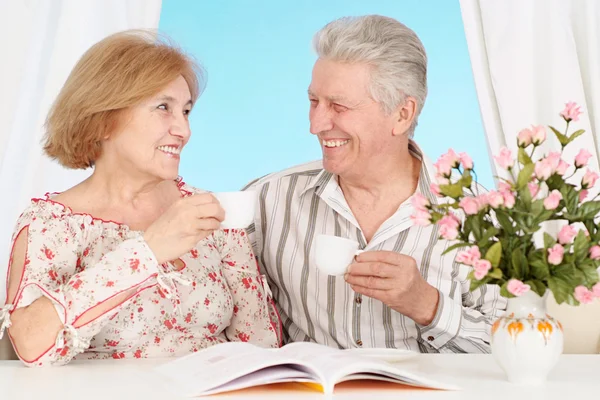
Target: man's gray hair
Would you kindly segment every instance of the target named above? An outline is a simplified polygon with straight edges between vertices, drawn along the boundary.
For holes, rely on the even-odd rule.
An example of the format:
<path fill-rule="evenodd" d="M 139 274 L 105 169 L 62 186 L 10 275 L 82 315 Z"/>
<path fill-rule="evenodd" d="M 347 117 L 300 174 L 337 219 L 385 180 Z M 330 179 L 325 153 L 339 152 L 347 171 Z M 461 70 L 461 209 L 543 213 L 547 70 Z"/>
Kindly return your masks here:
<path fill-rule="evenodd" d="M 393 18 L 376 15 L 355 17 L 344 17 L 329 23 L 314 35 L 313 47 L 319 58 L 346 63 L 364 63 L 372 67 L 370 91 L 372 98 L 382 106 L 385 112 L 389 114 L 405 101 L 406 97 L 412 97 L 417 101 L 415 118 L 407 134 L 412 138 L 418 117 L 423 107 L 427 94 L 427 58 L 424 46 L 413 30 Z"/>

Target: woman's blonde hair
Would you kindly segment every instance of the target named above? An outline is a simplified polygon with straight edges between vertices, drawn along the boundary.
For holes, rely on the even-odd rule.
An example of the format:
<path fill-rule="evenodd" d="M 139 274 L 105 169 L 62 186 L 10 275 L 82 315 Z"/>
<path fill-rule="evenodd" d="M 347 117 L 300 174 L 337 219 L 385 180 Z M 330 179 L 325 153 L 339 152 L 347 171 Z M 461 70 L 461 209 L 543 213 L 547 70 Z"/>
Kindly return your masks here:
<path fill-rule="evenodd" d="M 111 35 L 92 46 L 81 58 L 71 72 L 55 101 L 47 117 L 44 150 L 46 154 L 67 168 L 84 169 L 91 167 L 101 154 L 102 148 L 102 140 L 107 137 L 116 129 L 119 117 L 123 110 L 135 105 L 156 94 L 179 76 L 183 76 L 189 87 L 193 103 L 196 101 L 203 88 L 203 69 L 192 59 L 164 37 L 149 31 L 130 30 Z"/>

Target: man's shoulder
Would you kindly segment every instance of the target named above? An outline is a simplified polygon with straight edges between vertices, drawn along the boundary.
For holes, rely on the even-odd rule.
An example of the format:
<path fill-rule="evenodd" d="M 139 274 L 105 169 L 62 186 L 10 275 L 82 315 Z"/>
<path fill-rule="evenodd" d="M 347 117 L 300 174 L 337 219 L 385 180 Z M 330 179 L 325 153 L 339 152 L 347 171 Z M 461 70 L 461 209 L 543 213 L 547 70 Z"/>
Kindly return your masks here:
<path fill-rule="evenodd" d="M 276 172 L 264 176 L 256 179 L 247 184 L 242 190 L 256 189 L 265 185 L 265 184 L 280 183 L 290 180 L 295 177 L 302 177 L 311 178 L 320 174 L 323 170 L 322 159 L 301 164 Z"/>

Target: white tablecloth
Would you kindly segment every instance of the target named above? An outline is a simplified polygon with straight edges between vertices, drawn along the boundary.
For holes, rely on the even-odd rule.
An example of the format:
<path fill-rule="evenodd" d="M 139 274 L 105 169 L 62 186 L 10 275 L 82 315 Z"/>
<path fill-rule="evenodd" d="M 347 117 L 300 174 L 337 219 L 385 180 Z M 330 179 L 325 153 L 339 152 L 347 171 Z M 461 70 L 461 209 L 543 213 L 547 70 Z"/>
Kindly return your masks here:
<path fill-rule="evenodd" d="M 600 355 L 563 355 L 544 386 L 538 387 L 524 387 L 512 385 L 507 382 L 502 371 L 490 355 L 475 355 L 442 354 L 438 355 L 420 355 L 411 361 L 403 361 L 424 372 L 455 383 L 462 387 L 461 391 L 454 392 L 413 389 L 385 383 L 371 386 L 356 382 L 344 384 L 336 390 L 335 399 L 365 399 L 374 396 L 378 399 L 444 399 L 479 400 L 490 399 L 513 400 L 555 399 L 570 400 L 580 398 L 596 398 L 600 392 Z M 16 361 L 0 361 L 0 399 L 36 399 L 53 400 L 76 399 L 106 399 L 110 400 L 127 399 L 172 399 L 177 398 L 148 376 L 146 371 L 165 360 L 108 360 L 104 361 L 79 361 L 63 367 L 28 369 Z M 300 384 L 282 384 L 261 387 L 238 392 L 207 397 L 219 399 L 324 399 L 325 395 Z"/>

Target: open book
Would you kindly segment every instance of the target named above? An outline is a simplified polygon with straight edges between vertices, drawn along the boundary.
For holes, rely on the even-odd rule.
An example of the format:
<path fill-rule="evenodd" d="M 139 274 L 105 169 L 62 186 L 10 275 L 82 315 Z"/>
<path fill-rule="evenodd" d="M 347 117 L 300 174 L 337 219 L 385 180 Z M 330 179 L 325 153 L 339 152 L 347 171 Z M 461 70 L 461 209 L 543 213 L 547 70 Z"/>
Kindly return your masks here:
<path fill-rule="evenodd" d="M 385 361 L 363 356 L 351 350 L 340 350 L 309 342 L 300 342 L 292 343 L 278 349 L 264 349 L 248 343 L 236 342 L 229 342 L 216 345 L 169 362 L 154 368 L 154 373 L 159 374 L 169 390 L 181 396 L 192 397 L 219 393 L 267 384 L 287 382 L 298 382 L 318 384 L 326 394 L 331 394 L 337 383 L 353 380 L 378 380 L 434 389 L 457 390 L 456 386 L 427 378 L 422 371 L 417 374 L 410 371 L 416 368 L 403 368 L 400 363 L 395 365 Z"/>

